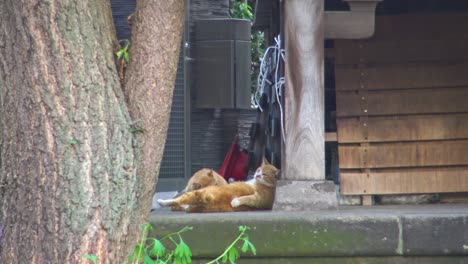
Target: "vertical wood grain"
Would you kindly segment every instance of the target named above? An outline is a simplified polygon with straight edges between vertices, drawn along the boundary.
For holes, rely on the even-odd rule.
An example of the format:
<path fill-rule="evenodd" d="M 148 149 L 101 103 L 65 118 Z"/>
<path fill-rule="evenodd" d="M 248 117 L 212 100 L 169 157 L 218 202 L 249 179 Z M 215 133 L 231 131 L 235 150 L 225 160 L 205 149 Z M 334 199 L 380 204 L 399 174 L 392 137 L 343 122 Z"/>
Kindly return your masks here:
<path fill-rule="evenodd" d="M 291 180 L 324 180 L 324 95 L 323 76 L 324 54 L 324 15 L 323 0 L 287 0 L 285 4 L 285 38 L 286 60 L 285 73 L 286 77 L 285 98 L 285 135 L 286 141 L 284 145 L 283 164 L 284 171 L 283 178 Z"/>

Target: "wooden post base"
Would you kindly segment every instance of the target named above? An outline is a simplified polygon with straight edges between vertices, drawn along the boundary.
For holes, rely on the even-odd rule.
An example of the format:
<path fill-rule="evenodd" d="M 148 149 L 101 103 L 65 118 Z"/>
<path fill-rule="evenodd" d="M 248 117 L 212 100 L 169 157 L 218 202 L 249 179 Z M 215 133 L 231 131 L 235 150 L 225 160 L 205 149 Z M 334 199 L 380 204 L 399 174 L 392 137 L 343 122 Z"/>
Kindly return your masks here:
<path fill-rule="evenodd" d="M 330 181 L 303 181 L 281 180 L 277 182 L 275 201 L 273 206 L 273 210 L 278 211 L 295 211 L 312 210 L 335 209 L 337 208 L 337 200 L 336 189 L 334 183 Z"/>
<path fill-rule="evenodd" d="M 365 206 L 370 206 L 374 205 L 374 196 L 372 195 L 363 195 L 362 198 L 362 205 Z"/>

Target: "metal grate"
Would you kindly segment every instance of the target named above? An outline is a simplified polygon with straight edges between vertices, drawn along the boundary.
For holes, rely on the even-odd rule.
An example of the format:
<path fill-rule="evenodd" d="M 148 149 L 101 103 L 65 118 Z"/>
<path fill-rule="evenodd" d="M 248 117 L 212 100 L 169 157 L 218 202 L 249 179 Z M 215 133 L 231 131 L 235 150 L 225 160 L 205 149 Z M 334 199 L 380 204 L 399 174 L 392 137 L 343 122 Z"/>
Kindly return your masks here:
<path fill-rule="evenodd" d="M 133 1 L 125 0 L 112 0 L 111 3 L 112 12 L 117 35 L 117 38 L 120 40 L 126 39 L 130 40 L 131 36 L 130 25 L 129 27 L 127 19 L 130 14 L 134 12 L 136 5 L 136 1 L 132 0 Z"/>
<path fill-rule="evenodd" d="M 184 108 L 184 74 L 183 51 L 183 47 L 181 47 L 174 90 L 172 107 L 166 143 L 159 175 L 160 178 L 184 178 L 185 164 L 185 154 L 184 127 L 185 121 Z"/>

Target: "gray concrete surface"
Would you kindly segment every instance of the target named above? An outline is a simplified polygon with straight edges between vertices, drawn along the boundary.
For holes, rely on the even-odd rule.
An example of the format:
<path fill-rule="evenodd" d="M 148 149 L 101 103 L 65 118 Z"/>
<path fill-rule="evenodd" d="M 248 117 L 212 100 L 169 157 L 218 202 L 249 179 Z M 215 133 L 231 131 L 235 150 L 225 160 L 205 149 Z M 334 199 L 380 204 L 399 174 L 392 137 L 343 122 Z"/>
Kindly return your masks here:
<path fill-rule="evenodd" d="M 311 210 L 334 209 L 337 207 L 337 199 L 335 186 L 333 182 L 329 181 L 307 181 L 285 180 L 279 180 L 277 185 L 273 210 L 276 211 L 296 211 Z"/>
<path fill-rule="evenodd" d="M 176 231 L 187 225 L 195 227 L 192 231 L 183 234 L 184 239 L 192 249 L 195 258 L 208 259 L 219 255 L 236 236 L 238 225 L 249 225 L 252 229 L 248 232 L 257 249 L 257 256 L 244 256 L 244 263 L 264 263 L 268 260 L 283 260 L 267 263 L 468 263 L 468 205 L 419 205 L 412 206 L 339 207 L 335 210 L 289 212 L 281 211 L 201 214 L 188 214 L 179 212 L 159 211 L 153 213 L 150 221 L 156 229 L 151 235 L 158 237 L 165 234 Z"/>

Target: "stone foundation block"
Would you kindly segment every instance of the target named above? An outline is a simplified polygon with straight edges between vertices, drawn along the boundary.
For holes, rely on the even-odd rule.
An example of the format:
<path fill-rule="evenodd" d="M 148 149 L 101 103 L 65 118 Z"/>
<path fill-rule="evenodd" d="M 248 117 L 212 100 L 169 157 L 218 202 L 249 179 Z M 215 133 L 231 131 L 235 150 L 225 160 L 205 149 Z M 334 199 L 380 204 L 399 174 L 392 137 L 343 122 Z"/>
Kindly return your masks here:
<path fill-rule="evenodd" d="M 280 211 L 299 211 L 310 210 L 333 209 L 337 209 L 337 197 L 334 183 L 330 181 L 304 181 L 280 180 L 277 184 L 275 199 L 273 210 Z"/>

